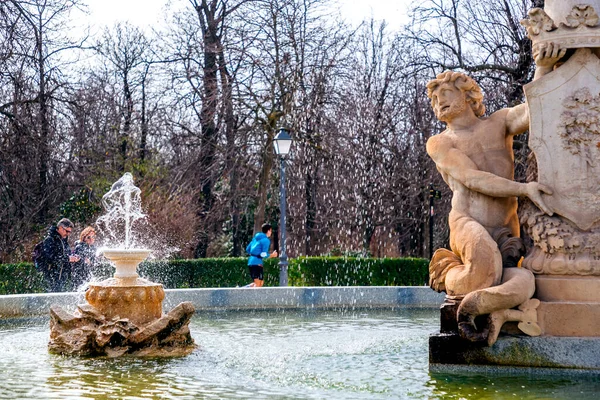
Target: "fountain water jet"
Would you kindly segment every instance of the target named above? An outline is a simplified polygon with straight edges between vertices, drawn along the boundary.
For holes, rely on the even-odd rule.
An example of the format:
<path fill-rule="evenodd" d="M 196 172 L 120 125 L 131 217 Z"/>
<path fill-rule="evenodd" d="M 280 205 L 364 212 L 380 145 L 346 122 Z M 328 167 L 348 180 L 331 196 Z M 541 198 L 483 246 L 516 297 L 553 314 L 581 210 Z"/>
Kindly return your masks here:
<path fill-rule="evenodd" d="M 115 273 L 113 277 L 97 283 L 90 283 L 85 298 L 89 304 L 78 305 L 75 313 L 71 314 L 56 306 L 51 306 L 51 332 L 49 346 L 50 353 L 92 356 L 147 355 L 152 356 L 179 356 L 188 354 L 196 347 L 188 329 L 189 320 L 196 310 L 190 302 L 181 303 L 166 315 L 162 314 L 162 302 L 165 296 L 162 285 L 139 277 L 137 273 L 137 266 L 150 254 L 151 250 L 131 248 L 132 240 L 131 234 L 133 222 L 144 217 L 141 208 L 140 189 L 133 184 L 131 173 L 127 173 L 113 185 L 110 191 L 103 197 L 102 201 L 107 213 L 97 221 L 104 224 L 111 237 L 116 240 L 118 231 L 123 233 L 125 238 L 124 248 L 102 249 L 103 255 L 115 265 Z"/>

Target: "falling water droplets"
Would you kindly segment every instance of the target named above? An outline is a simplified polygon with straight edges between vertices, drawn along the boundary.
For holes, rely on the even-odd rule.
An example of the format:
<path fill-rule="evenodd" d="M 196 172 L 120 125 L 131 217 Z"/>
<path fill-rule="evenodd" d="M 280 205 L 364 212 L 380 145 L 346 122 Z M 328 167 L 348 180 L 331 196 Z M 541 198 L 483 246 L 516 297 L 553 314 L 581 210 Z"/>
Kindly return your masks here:
<path fill-rule="evenodd" d="M 134 247 L 135 243 L 135 239 L 132 228 L 135 222 L 147 216 L 142 212 L 141 201 L 141 190 L 134 185 L 132 173 L 127 172 L 117 181 L 112 185 L 110 191 L 105 194 L 102 199 L 102 204 L 106 211 L 104 215 L 98 218 L 97 223 L 104 233 L 108 235 L 109 239 L 105 241 L 105 245 L 128 249 Z"/>

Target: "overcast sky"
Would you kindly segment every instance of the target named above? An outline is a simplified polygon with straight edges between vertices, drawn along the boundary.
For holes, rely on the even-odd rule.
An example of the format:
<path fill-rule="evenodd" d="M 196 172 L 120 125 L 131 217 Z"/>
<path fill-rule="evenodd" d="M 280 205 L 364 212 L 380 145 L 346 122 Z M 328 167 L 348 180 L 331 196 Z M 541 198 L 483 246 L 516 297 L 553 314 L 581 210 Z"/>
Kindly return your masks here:
<path fill-rule="evenodd" d="M 161 10 L 169 0 L 85 0 L 91 13 L 89 17 L 89 23 L 97 28 L 107 25 L 111 25 L 118 21 L 128 20 L 132 23 L 141 27 L 153 25 L 160 21 Z M 378 20 L 385 19 L 389 24 L 391 29 L 395 29 L 406 21 L 406 10 L 409 0 L 337 0 L 342 16 L 350 22 L 356 24 L 371 16 Z M 188 5 L 188 0 L 174 0 L 171 2 Z M 336 0 L 331 0 L 332 6 Z"/>

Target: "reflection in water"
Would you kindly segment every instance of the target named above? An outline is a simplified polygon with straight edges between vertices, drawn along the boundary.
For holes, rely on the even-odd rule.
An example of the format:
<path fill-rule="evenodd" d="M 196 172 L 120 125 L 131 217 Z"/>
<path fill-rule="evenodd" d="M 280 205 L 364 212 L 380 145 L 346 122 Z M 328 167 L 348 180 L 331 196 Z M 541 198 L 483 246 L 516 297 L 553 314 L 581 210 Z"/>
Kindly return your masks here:
<path fill-rule="evenodd" d="M 390 310 L 384 311 L 322 312 L 311 311 L 215 313 L 199 313 L 193 319 L 189 329 L 200 348 L 188 357 L 175 359 L 120 358 L 116 359 L 85 359 L 49 355 L 47 351 L 48 331 L 47 318 L 16 321 L 0 320 L 0 398 L 97 398 L 118 399 L 127 398 L 146 399 L 165 398 L 290 399 L 385 399 L 536 398 L 585 398 L 599 388 L 596 383 L 554 377 L 508 376 L 429 374 L 427 363 L 427 338 L 438 326 L 438 310 Z"/>
<path fill-rule="evenodd" d="M 521 399 L 525 400 L 544 399 L 576 399 L 580 400 L 591 399 L 597 399 L 600 388 L 598 377 L 590 376 L 546 375 L 542 375 L 538 373 L 534 375 L 525 372 L 510 374 L 458 374 L 432 373 L 428 384 L 432 389 L 433 398 L 448 399 L 476 399 L 480 400 L 495 399 Z"/>

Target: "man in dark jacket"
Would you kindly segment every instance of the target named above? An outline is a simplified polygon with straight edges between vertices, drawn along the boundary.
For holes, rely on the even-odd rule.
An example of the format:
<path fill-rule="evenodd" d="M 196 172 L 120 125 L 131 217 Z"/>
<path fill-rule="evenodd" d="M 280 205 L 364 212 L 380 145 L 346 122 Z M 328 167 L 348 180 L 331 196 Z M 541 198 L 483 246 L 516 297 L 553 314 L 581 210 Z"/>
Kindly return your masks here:
<path fill-rule="evenodd" d="M 40 258 L 37 262 L 40 266 L 40 270 L 43 272 L 47 289 L 50 292 L 61 292 L 66 290 L 66 286 L 71 272 L 71 264 L 80 260 L 80 257 L 76 255 L 71 255 L 71 249 L 68 242 L 68 237 L 72 231 L 74 225 L 69 219 L 63 218 L 57 224 L 49 229 L 47 237 L 44 239 L 42 253 Z"/>

